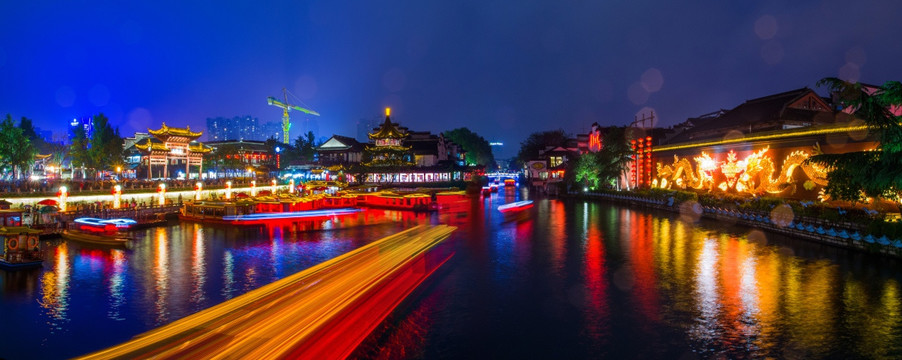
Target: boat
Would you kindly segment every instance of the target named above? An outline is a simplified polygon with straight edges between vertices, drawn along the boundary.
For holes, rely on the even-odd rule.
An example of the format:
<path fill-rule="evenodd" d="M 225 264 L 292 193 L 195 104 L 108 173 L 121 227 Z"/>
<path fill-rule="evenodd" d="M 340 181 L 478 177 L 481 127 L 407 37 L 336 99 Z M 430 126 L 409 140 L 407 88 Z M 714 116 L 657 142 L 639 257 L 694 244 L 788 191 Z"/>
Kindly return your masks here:
<path fill-rule="evenodd" d="M 134 220 L 125 218 L 105 219 L 84 217 L 74 219 L 73 222 L 76 223 L 79 230 L 94 232 L 107 232 L 107 233 L 126 230 L 138 223 Z"/>
<path fill-rule="evenodd" d="M 122 236 L 112 235 L 103 235 L 91 234 L 75 230 L 71 230 L 65 229 L 62 233 L 63 238 L 80 242 L 98 245 L 115 246 L 124 246 L 127 244 L 128 238 Z"/>
<path fill-rule="evenodd" d="M 344 208 L 342 209 L 308 210 L 306 211 L 267 213 L 260 213 L 237 215 L 227 216 L 223 216 L 222 221 L 238 225 L 245 225 L 267 223 L 283 220 L 285 221 L 308 220 L 337 217 L 339 216 L 354 215 L 363 210 L 355 208 Z"/>
<path fill-rule="evenodd" d="M 0 242 L 2 246 L 0 254 L 0 268 L 7 270 L 15 270 L 42 266 L 43 260 L 41 256 L 41 243 L 38 236 L 42 231 L 30 229 L 26 227 L 4 226 L 0 228 Z"/>
<path fill-rule="evenodd" d="M 520 211 L 525 210 L 530 208 L 534 205 L 532 200 L 527 200 L 521 201 L 506 204 L 498 206 L 498 210 L 503 213 L 511 213 Z"/>
<path fill-rule="evenodd" d="M 365 193 L 357 195 L 357 206 L 363 207 L 415 211 L 432 211 L 438 208 L 432 204 L 432 199 L 431 195 L 422 193 L 416 193 L 400 194 L 384 191 L 386 192 Z"/>
<path fill-rule="evenodd" d="M 491 195 L 492 191 L 492 187 L 488 186 L 483 186 L 481 190 L 481 193 L 484 195 Z"/>
<path fill-rule="evenodd" d="M 516 180 L 512 179 L 505 179 L 504 182 L 504 186 L 507 187 L 513 187 L 517 186 L 517 184 Z"/>

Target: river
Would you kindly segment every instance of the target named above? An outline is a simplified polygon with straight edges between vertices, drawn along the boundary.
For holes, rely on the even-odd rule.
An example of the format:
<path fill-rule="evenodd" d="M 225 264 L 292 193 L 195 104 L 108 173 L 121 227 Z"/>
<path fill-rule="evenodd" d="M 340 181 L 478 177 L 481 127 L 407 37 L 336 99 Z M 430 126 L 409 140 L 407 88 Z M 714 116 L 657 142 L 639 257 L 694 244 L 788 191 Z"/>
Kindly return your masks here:
<path fill-rule="evenodd" d="M 536 207 L 519 216 L 504 216 L 495 209 L 498 205 L 528 197 L 526 190 L 502 192 L 458 211 L 429 214 L 373 210 L 352 218 L 322 222 L 237 228 L 187 222 L 132 232 L 129 247 L 121 249 L 97 247 L 59 240 L 44 243 L 45 261 L 42 269 L 0 273 L 0 359 L 67 358 L 93 352 L 239 295 L 417 223 L 445 223 L 459 227 L 442 247 L 455 255 L 367 338 L 353 356 L 359 358 L 457 358 L 750 358 L 897 358 L 902 357 L 902 261 L 792 239 L 716 221 L 683 222 L 678 214 L 634 209 L 604 202 L 536 198 Z"/>

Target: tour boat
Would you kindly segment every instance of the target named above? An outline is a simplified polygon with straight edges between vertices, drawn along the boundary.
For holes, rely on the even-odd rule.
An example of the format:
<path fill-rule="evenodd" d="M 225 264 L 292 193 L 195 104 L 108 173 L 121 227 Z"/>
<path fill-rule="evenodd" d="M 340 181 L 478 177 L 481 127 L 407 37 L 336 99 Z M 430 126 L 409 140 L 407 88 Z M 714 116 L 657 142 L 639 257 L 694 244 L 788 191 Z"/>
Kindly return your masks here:
<path fill-rule="evenodd" d="M 233 224 L 243 225 L 258 224 L 279 221 L 310 220 L 324 218 L 329 218 L 356 214 L 363 210 L 354 208 L 345 208 L 341 209 L 314 210 L 291 212 L 261 213 L 248 214 L 228 216 L 223 216 L 221 220 Z"/>
<path fill-rule="evenodd" d="M 128 229 L 132 226 L 138 224 L 135 220 L 124 218 L 107 219 L 91 218 L 86 217 L 82 218 L 77 218 L 73 221 L 77 224 L 79 230 L 93 232 L 114 232 Z"/>
<path fill-rule="evenodd" d="M 504 186 L 507 187 L 515 187 L 516 185 L 516 180 L 512 179 L 505 179 L 504 182 Z"/>
<path fill-rule="evenodd" d="M 65 239 L 98 245 L 115 246 L 125 246 L 129 239 L 121 236 L 109 236 L 85 233 L 80 231 L 66 229 L 68 230 L 63 230 L 62 235 Z"/>
<path fill-rule="evenodd" d="M 519 211 L 527 209 L 533 207 L 533 200 L 524 200 L 526 201 L 521 201 L 502 205 L 498 206 L 498 210 L 503 213 L 507 213 Z"/>
<path fill-rule="evenodd" d="M 33 267 L 38 267 L 42 265 L 43 261 L 41 257 L 41 244 L 38 236 L 42 231 L 30 229 L 26 227 L 0 227 L 0 244 L 2 244 L 2 248 L 0 248 L 0 268 L 8 270 L 14 270 Z"/>
<path fill-rule="evenodd" d="M 402 194 L 398 194 L 387 192 L 378 192 L 374 193 L 365 193 L 357 195 L 357 205 L 361 207 L 366 207 L 399 210 L 422 211 L 427 211 L 436 210 L 436 206 L 432 204 L 432 199 L 430 195 L 421 193 Z"/>

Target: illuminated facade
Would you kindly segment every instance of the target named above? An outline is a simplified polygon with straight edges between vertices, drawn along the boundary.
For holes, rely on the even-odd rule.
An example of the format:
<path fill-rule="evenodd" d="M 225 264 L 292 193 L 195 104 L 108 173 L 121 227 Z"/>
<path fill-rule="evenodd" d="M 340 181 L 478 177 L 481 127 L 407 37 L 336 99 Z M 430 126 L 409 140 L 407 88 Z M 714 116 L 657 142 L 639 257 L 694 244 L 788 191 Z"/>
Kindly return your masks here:
<path fill-rule="evenodd" d="M 151 136 L 133 145 L 141 153 L 141 163 L 147 166 L 147 178 L 173 178 L 172 174 L 180 174 L 175 177 L 192 178 L 199 178 L 203 170 L 203 156 L 212 150 L 195 140 L 204 133 L 191 131 L 190 127 L 180 128 L 168 127 L 164 122 L 159 130 L 147 130 Z M 179 170 L 175 172 L 170 171 L 170 165 L 175 169 L 180 169 L 184 166 L 184 173 Z M 195 175 L 192 175 L 191 166 L 196 166 L 197 171 Z"/>
<path fill-rule="evenodd" d="M 865 126 L 842 112 L 834 111 L 828 101 L 806 88 L 750 100 L 734 109 L 704 118 L 654 149 L 651 185 L 658 188 L 695 190 L 704 192 L 778 196 L 805 199 L 824 199 L 823 187 L 827 185 L 827 169 L 805 161 L 810 157 L 822 153 L 840 153 L 873 149 L 876 144 Z"/>
<path fill-rule="evenodd" d="M 402 144 L 403 140 L 409 136 L 407 129 L 400 127 L 397 123 L 393 123 L 390 118 L 390 109 L 387 108 L 385 120 L 382 125 L 373 132 L 367 135 L 373 144 L 365 147 L 363 165 L 376 167 L 387 166 L 405 166 L 414 164 L 413 157 L 410 146 L 406 146 Z"/>

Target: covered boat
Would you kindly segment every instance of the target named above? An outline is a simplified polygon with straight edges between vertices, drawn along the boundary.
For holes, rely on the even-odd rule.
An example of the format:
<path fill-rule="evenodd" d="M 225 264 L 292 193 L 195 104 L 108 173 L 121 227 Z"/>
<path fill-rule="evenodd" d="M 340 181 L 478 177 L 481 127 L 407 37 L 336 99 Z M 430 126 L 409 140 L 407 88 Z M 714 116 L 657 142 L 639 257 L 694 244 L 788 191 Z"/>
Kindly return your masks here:
<path fill-rule="evenodd" d="M 0 245 L 2 245 L 2 252 L 0 252 L 0 268 L 11 270 L 40 266 L 43 262 L 41 255 L 41 243 L 38 236 L 42 231 L 30 229 L 26 227 L 8 227 L 4 226 L 0 228 Z"/>

